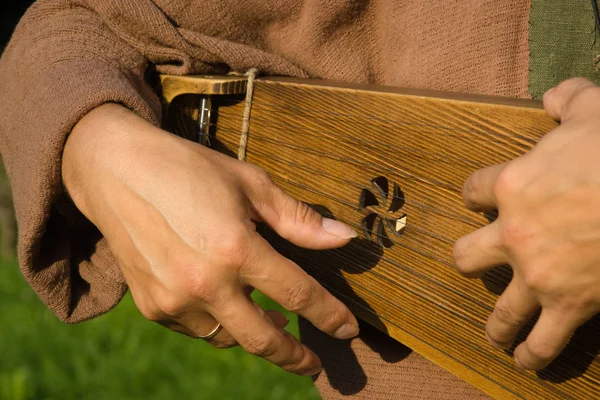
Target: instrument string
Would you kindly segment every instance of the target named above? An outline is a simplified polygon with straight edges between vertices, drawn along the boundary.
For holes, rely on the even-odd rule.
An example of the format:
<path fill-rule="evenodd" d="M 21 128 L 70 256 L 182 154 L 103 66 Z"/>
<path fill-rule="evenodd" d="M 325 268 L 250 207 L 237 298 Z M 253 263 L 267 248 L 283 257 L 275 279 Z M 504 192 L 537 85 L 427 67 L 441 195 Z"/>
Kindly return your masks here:
<path fill-rule="evenodd" d="M 450 291 L 451 293 L 491 312 L 494 308 L 487 304 L 462 292 L 447 286 L 436 279 L 398 262 L 393 259 L 378 254 L 368 249 L 360 249 L 367 254 L 377 258 L 381 261 L 386 262 L 401 270 L 414 276 L 417 278 L 425 280 L 434 285 L 442 289 Z M 394 244 L 392 245 L 397 245 L 431 260 L 444 265 L 450 270 L 454 272 L 456 267 L 453 263 L 443 259 L 433 254 L 406 243 L 396 240 L 389 239 L 390 237 L 377 234 L 376 232 L 372 232 L 371 236 L 388 240 Z M 373 274 L 379 277 L 383 278 L 383 276 L 374 272 L 368 268 L 361 265 L 352 260 L 346 260 L 353 266 L 364 273 Z M 363 228 L 357 224 L 344 218 L 338 218 L 338 220 L 358 230 Z M 489 279 L 489 281 L 502 286 L 503 275 Z M 389 281 L 391 285 L 404 290 L 406 287 L 393 281 Z M 439 272 L 435 271 L 432 275 L 439 276 Z M 424 243 L 423 247 L 428 246 Z M 413 239 L 418 240 L 414 236 Z"/>
<path fill-rule="evenodd" d="M 338 203 L 352 207 L 353 205 L 341 199 L 323 192 L 313 187 L 290 180 L 277 175 L 271 176 L 276 180 L 282 181 L 290 185 L 296 186 L 296 187 L 310 191 L 321 196 L 326 197 Z M 442 241 L 443 243 L 453 245 L 455 240 L 426 231 L 411 225 L 406 228 L 407 229 L 415 231 L 424 235 L 432 239 Z M 373 231 L 370 235 L 389 240 L 395 244 L 402 244 L 394 240 L 393 240 L 391 235 L 389 236 L 380 235 Z M 363 229 L 361 225 L 347 221 L 347 223 L 360 230 Z M 442 262 L 452 266 L 445 261 L 436 258 L 435 261 Z"/>
<path fill-rule="evenodd" d="M 409 200 L 404 196 L 396 196 L 391 191 L 388 195 L 389 200 L 400 200 L 414 208 L 428 212 L 435 213 L 453 220 L 467 224 L 473 228 L 477 228 L 481 227 L 481 223 L 474 219 L 451 213 L 444 209 L 422 203 Z M 360 185 L 352 181 L 332 176 L 326 172 L 317 170 L 289 160 L 285 160 L 278 156 L 265 152 L 259 147 L 252 151 L 264 158 L 280 162 L 285 165 L 294 167 L 295 169 L 304 170 L 312 174 L 324 177 L 334 181 L 350 185 L 360 190 L 365 189 L 372 189 L 372 187 Z M 340 198 L 334 198 L 344 204 L 353 208 L 357 209 L 357 204 L 351 204 Z M 221 139 L 221 143 L 234 145 L 233 141 L 225 140 Z M 439 237 L 440 236 L 431 232 L 423 231 L 429 235 Z M 332 196 L 320 191 L 318 193 L 325 196 L 331 197 Z M 453 242 L 450 238 L 442 238 L 448 242 Z"/>
<path fill-rule="evenodd" d="M 303 134 L 321 139 L 330 138 L 347 142 L 361 145 L 367 148 L 379 151 L 393 151 L 395 156 L 399 150 L 405 153 L 419 154 L 446 163 L 458 163 L 479 169 L 489 165 L 459 156 L 458 155 L 442 154 L 429 151 L 419 148 L 411 147 L 404 144 L 400 149 L 392 149 L 378 141 L 370 139 L 360 138 L 349 135 L 334 133 L 329 130 L 321 128 L 321 130 L 293 124 L 279 123 L 267 120 L 263 117 L 257 117 L 254 122 L 257 130 L 263 127 L 273 127 L 281 129 L 291 129 L 294 135 Z M 418 132 L 420 135 L 424 132 L 421 128 Z M 521 146 L 518 150 L 523 151 L 525 147 Z M 480 140 L 485 139 L 480 136 L 476 137 Z M 464 139 L 464 137 L 452 136 L 456 138 Z M 446 142 L 449 138 L 445 137 L 442 139 Z M 489 140 L 484 143 L 489 145 Z M 418 131 L 414 129 L 413 134 Z M 406 133 L 405 129 L 402 133 Z"/>
<path fill-rule="evenodd" d="M 325 129 L 321 129 L 311 128 L 294 124 L 279 123 L 271 121 L 259 116 L 253 118 L 253 126 L 255 131 L 265 127 L 279 128 L 277 130 L 291 129 L 294 135 L 303 134 L 317 138 L 321 140 L 329 138 L 337 140 L 341 140 L 347 143 L 357 144 L 372 150 L 385 154 L 389 152 L 394 156 L 398 157 L 398 152 L 413 154 L 438 161 L 454 165 L 459 164 L 471 167 L 475 170 L 487 167 L 489 165 L 469 159 L 453 154 L 442 154 L 425 150 L 421 148 L 417 148 L 405 145 L 398 149 L 391 149 L 387 146 L 375 140 L 354 137 L 350 135 L 338 134 Z M 479 135 L 469 136 L 469 140 L 479 140 L 489 144 L 484 135 L 481 132 Z M 514 149 L 515 156 L 522 153 L 529 148 L 526 146 L 520 145 Z M 219 130 L 234 130 L 220 126 Z M 422 129 L 418 131 L 420 136 L 424 133 Z M 461 137 L 454 135 L 455 138 L 465 139 L 465 137 Z M 479 147 L 482 151 L 487 147 Z M 440 140 L 446 141 L 447 137 Z M 501 144 L 506 147 L 506 142 Z M 489 145 L 487 148 L 493 151 Z M 475 147 L 470 145 L 471 148 Z"/>
<path fill-rule="evenodd" d="M 317 112 L 299 107 L 292 107 L 260 103 L 252 106 L 256 108 L 262 107 L 279 111 L 279 117 L 286 112 L 313 118 L 313 123 L 318 123 L 317 117 L 340 117 L 355 118 L 405 126 L 422 135 L 432 134 L 454 139 L 488 143 L 492 141 L 513 147 L 522 153 L 535 144 L 536 140 L 520 135 L 513 135 L 497 132 L 473 129 L 459 129 L 431 124 L 409 123 L 404 121 L 341 113 Z M 456 195 L 463 190 L 458 185 L 403 171 L 396 167 L 383 168 L 375 163 L 353 160 L 336 155 L 265 136 L 252 132 L 251 138 L 287 147 L 293 151 L 307 152 L 361 168 L 369 167 L 382 172 L 394 173 L 408 179 L 417 180 L 436 187 L 441 187 Z M 373 140 L 356 138 L 350 135 L 336 134 L 324 129 L 322 133 L 317 129 L 301 126 L 275 122 L 253 116 L 253 130 L 258 132 L 261 127 L 268 127 L 281 129 L 292 128 L 295 135 L 303 134 L 331 140 L 341 140 L 354 145 L 361 145 L 362 149 L 376 149 L 381 152 L 385 147 Z M 388 277 L 383 276 L 370 270 L 366 267 L 344 257 L 356 269 L 384 279 L 393 287 L 399 288 L 438 306 L 479 328 L 485 327 L 481 320 L 470 318 L 468 314 L 458 313 L 443 302 L 435 302 L 412 289 L 398 284 Z M 484 310 L 491 311 L 492 307 L 449 287 L 432 277 L 419 272 L 384 256 L 379 256 L 381 260 L 392 264 L 411 274 L 428 281 L 472 302 Z M 456 165 L 456 162 L 479 169 L 488 165 L 452 155 L 439 154 L 415 148 L 403 147 L 402 151 L 408 151 L 421 157 L 431 157 L 438 161 Z M 449 214 L 446 210 L 421 203 L 407 200 L 402 196 L 394 196 L 391 192 L 389 197 L 403 200 L 405 204 L 431 212 L 435 212 L 450 218 L 479 228 L 482 224 L 474 220 L 467 221 L 463 216 Z M 274 178 L 326 197 L 355 209 L 356 205 L 322 192 L 316 188 L 295 182 L 282 176 L 274 176 Z M 385 239 L 434 261 L 454 268 L 454 264 L 439 258 L 435 255 L 385 236 Z M 348 297 L 335 288 L 326 287 L 331 291 L 341 295 L 354 305 L 383 319 L 394 325 L 399 326 L 359 302 Z M 409 225 L 408 228 L 435 240 L 439 240 L 447 244 L 454 240 Z M 353 284 L 371 295 L 379 298 L 397 309 L 402 309 L 371 290 L 355 282 Z M 303 170 L 322 176 L 327 176 L 326 171 L 318 171 L 303 165 Z M 347 180 L 328 177 L 357 188 L 365 187 Z M 524 372 L 501 359 L 495 358 L 508 367 L 522 374 Z M 556 391 L 554 387 L 546 385 L 544 381 L 535 377 L 543 385 L 564 397 L 565 393 Z M 458 338 L 467 344 L 469 348 L 477 347 L 477 351 L 484 351 L 478 346 Z M 347 224 L 360 229 L 361 225 L 340 219 Z M 294 167 L 300 168 L 300 164 L 291 162 Z M 384 237 L 375 232 L 371 233 L 376 237 Z M 219 130 L 224 131 L 229 129 L 217 126 Z M 260 146 L 256 146 L 255 152 L 259 153 Z M 376 257 L 376 252 L 366 251 Z M 262 154 L 276 159 L 273 155 Z M 393 156 L 399 156 L 397 150 Z M 432 321 L 423 321 L 431 325 Z M 490 352 L 485 351 L 487 358 Z"/>
<path fill-rule="evenodd" d="M 324 177 L 333 181 L 349 185 L 359 190 L 366 189 L 373 189 L 372 187 L 361 185 L 350 180 L 332 176 L 326 172 L 314 169 L 293 161 L 287 160 L 269 153 L 264 152 L 259 148 L 253 152 L 264 158 L 280 162 L 288 166 L 294 167 L 294 169 L 303 170 L 311 174 Z M 392 191 L 388 195 L 388 199 L 392 201 L 396 199 L 402 201 L 413 208 L 433 213 L 467 224 L 472 227 L 477 228 L 481 227 L 481 223 L 474 219 L 461 215 L 455 214 L 443 209 L 427 204 L 406 199 L 405 196 L 394 195 Z M 233 141 L 221 140 L 222 143 L 233 145 Z M 356 208 L 356 206 L 345 202 L 346 205 Z M 428 235 L 436 235 L 428 231 Z M 325 196 L 326 194 L 321 192 Z"/>
<path fill-rule="evenodd" d="M 430 252 L 425 251 L 405 243 L 395 240 L 388 236 L 381 235 L 376 232 L 371 232 L 372 236 L 390 241 L 393 245 L 398 245 L 439 263 L 441 263 L 451 268 L 455 267 L 453 263 L 449 262 Z M 323 192 L 315 188 L 280 177 L 274 176 L 275 179 L 282 180 L 289 184 L 294 185 L 305 190 L 309 190 L 321 196 L 324 196 L 349 207 L 355 208 L 357 205 L 351 204 L 344 200 Z M 421 229 L 415 229 L 421 233 L 430 237 L 435 240 L 440 240 L 446 244 L 452 244 L 455 240 Z M 360 225 L 350 221 L 342 220 L 342 221 L 355 228 L 362 230 Z M 252 139 L 270 139 L 253 133 Z M 481 227 L 481 224 L 474 221 L 469 221 L 473 227 Z M 261 146 L 256 146 L 257 152 L 260 153 Z M 301 151 L 306 151 L 312 149 L 306 148 L 300 148 Z M 426 208 L 421 205 L 415 205 L 415 207 Z M 455 192 L 459 192 L 459 188 L 455 188 Z M 438 211 L 443 212 L 443 210 L 438 208 Z M 482 302 L 479 306 L 485 306 Z M 222 131 L 228 129 L 220 128 Z M 347 163 L 352 160 L 346 160 Z M 331 153 L 326 155 L 332 156 Z M 461 295 L 459 292 L 455 294 Z M 416 272 L 412 271 L 413 275 Z M 425 179 L 425 177 L 419 177 Z"/>
<path fill-rule="evenodd" d="M 262 108 L 268 111 L 274 112 L 279 116 L 286 111 L 293 116 L 304 116 L 314 118 L 321 115 L 327 117 L 326 119 L 337 118 L 341 117 L 345 118 L 360 119 L 369 122 L 376 121 L 385 125 L 413 126 L 420 133 L 449 136 L 460 138 L 466 134 L 470 134 L 474 140 L 485 142 L 492 140 L 497 140 L 503 143 L 507 140 L 511 142 L 519 141 L 523 144 L 527 144 L 531 146 L 537 143 L 536 139 L 513 132 L 509 134 L 498 131 L 461 128 L 425 123 L 408 122 L 404 119 L 382 118 L 361 114 L 346 113 L 316 110 L 295 106 L 284 105 L 256 100 L 253 104 L 253 109 L 258 109 Z M 239 100 L 224 98 L 219 101 L 229 102 L 231 105 L 239 103 Z M 430 128 L 435 131 L 429 132 L 423 132 L 423 128 Z M 456 135 L 460 133 L 464 135 Z M 501 129 L 502 127 L 496 126 Z"/>
<path fill-rule="evenodd" d="M 369 168 L 384 173 L 401 175 L 406 179 L 412 179 L 418 181 L 425 182 L 437 188 L 443 188 L 458 194 L 462 193 L 462 187 L 455 184 L 442 182 L 429 177 L 411 173 L 404 170 L 400 167 L 386 167 L 380 164 L 364 161 L 360 161 L 346 157 L 341 157 L 333 153 L 322 151 L 288 142 L 283 141 L 271 138 L 263 135 L 253 134 L 251 139 L 271 143 L 284 147 L 325 158 L 360 168 Z M 227 129 L 220 129 L 224 131 L 234 131 Z"/>
<path fill-rule="evenodd" d="M 371 232 L 373 236 L 382 237 L 408 249 L 416 252 L 437 262 L 442 263 L 454 268 L 454 264 L 450 263 L 435 256 L 430 253 L 429 254 L 406 244 L 391 239 L 391 237 L 379 235 L 375 232 Z M 315 192 L 315 193 L 320 195 L 342 203 L 347 206 L 353 207 L 354 205 L 333 196 L 327 194 L 315 188 L 303 184 L 299 184 L 283 177 L 275 176 L 276 179 L 282 180 L 289 184 L 295 185 L 303 189 Z M 461 292 L 453 291 L 456 294 L 468 300 L 473 301 L 479 306 L 489 311 L 493 311 L 493 308 L 470 297 L 464 296 Z M 432 238 L 445 241 L 449 243 L 454 243 L 452 239 L 441 237 L 426 231 L 422 231 L 419 233 L 429 234 Z M 340 221 L 359 229 L 362 228 L 357 224 L 340 218 Z M 427 277 L 428 280 L 448 290 L 449 288 L 432 279 Z M 578 349 L 583 353 L 591 356 L 595 356 L 584 348 Z M 413 274 L 423 276 L 422 274 L 418 274 L 409 268 L 403 267 L 404 270 Z M 383 257 L 382 260 L 399 266 L 398 264 L 387 258 Z M 355 265 L 365 272 L 371 272 L 366 268 Z M 482 225 L 473 220 L 473 222 L 479 227 Z M 301 148 L 298 150 L 311 150 L 308 148 Z M 411 293 L 418 296 L 419 295 L 411 290 Z M 299 164 L 291 162 L 295 166 L 299 166 Z M 375 293 L 367 289 L 373 296 Z M 290 160 L 285 162 L 290 164 Z M 403 290 L 407 290 L 404 286 Z M 355 184 L 354 186 L 360 187 Z M 391 282 L 393 286 L 395 284 Z M 453 310 L 447 310 L 451 312 Z M 477 322 L 471 322 L 477 324 Z M 483 325 L 479 326 L 483 328 Z"/>
<path fill-rule="evenodd" d="M 443 326 L 437 325 L 430 320 L 418 315 L 406 307 L 402 307 L 377 294 L 361 285 L 356 282 L 355 286 L 386 303 L 388 307 L 392 308 L 409 315 L 416 320 L 432 328 L 431 331 L 438 331 L 443 332 L 447 330 L 447 326 Z M 353 305 L 360 308 L 365 311 L 370 313 L 377 318 L 388 322 L 406 332 L 406 329 L 393 322 L 392 320 L 363 304 L 340 290 L 336 287 L 324 282 L 320 283 L 329 291 L 344 298 Z M 468 341 L 454 334 L 451 338 L 458 341 L 464 345 L 465 350 L 475 349 L 477 352 L 485 354 L 487 357 L 488 353 L 479 340 Z M 515 366 L 512 361 L 507 361 L 494 355 L 491 357 L 516 372 L 523 375 L 527 374 L 527 372 Z M 440 350 L 430 342 L 426 342 L 438 350 Z M 551 376 L 558 377 L 558 374 L 552 372 Z M 567 357 L 568 360 L 575 361 L 572 357 Z M 474 323 L 468 319 L 465 319 L 465 322 Z M 592 355 L 588 351 L 587 355 Z M 483 329 L 482 325 L 479 329 Z M 543 382 L 540 378 L 540 383 Z"/>
<path fill-rule="evenodd" d="M 468 314 L 461 314 L 451 307 L 452 303 L 445 302 L 444 300 L 434 300 L 406 286 L 399 285 L 391 278 L 371 270 L 359 264 L 354 260 L 349 258 L 345 255 L 339 253 L 335 255 L 338 256 L 344 261 L 362 271 L 366 277 L 375 276 L 388 283 L 395 288 L 401 288 L 401 290 L 432 304 L 437 307 L 441 307 L 445 310 L 459 318 L 481 329 L 485 329 L 485 317 L 482 319 L 471 318 Z M 391 259 L 381 256 L 382 260 L 433 284 L 451 292 L 464 299 L 473 302 L 477 309 L 483 309 L 487 316 L 494 309 L 489 305 L 444 285 L 428 276 L 406 267 Z M 353 281 L 354 286 L 359 287 L 364 291 L 386 302 L 393 308 L 401 308 L 394 303 L 363 285 L 355 281 Z M 591 357 L 596 357 L 584 347 L 575 345 L 578 351 Z M 328 274 L 328 278 L 334 277 L 344 284 L 344 278 L 335 274 Z M 365 252 L 376 256 L 376 254 L 364 248 Z M 331 266 L 334 270 L 337 266 Z M 304 260 L 307 261 L 303 256 Z"/>
<path fill-rule="evenodd" d="M 524 370 L 517 367 L 512 361 L 508 361 L 486 351 L 481 345 L 474 341 L 470 343 L 457 335 L 452 338 L 463 344 L 463 351 L 475 350 L 478 353 L 482 354 L 501 364 L 519 376 L 523 376 L 527 379 L 532 379 L 549 390 L 560 396 L 560 398 L 573 399 L 571 395 L 561 390 L 535 375 L 530 375 Z M 359 308 L 366 312 L 371 314 L 377 318 L 382 319 L 406 333 L 414 337 L 411 333 L 396 323 L 357 301 L 329 284 L 320 282 L 330 292 L 335 293 L 336 297 L 345 299 L 346 304 L 350 303 L 355 307 Z M 366 289 L 371 295 L 376 296 L 387 303 L 391 307 L 398 309 L 402 312 L 410 315 L 417 320 L 431 327 L 433 331 L 437 330 L 443 332 L 447 330 L 447 326 L 442 326 L 436 325 L 430 320 L 425 320 L 409 310 L 405 309 Z M 452 356 L 428 340 L 427 344 L 443 354 L 451 358 L 469 369 L 481 374 L 470 366 Z M 490 380 L 519 397 L 521 397 L 507 388 L 501 383 L 494 381 L 493 376 L 483 376 Z M 550 376 L 558 379 L 560 376 L 556 373 L 551 373 Z M 423 340 L 421 338 L 416 339 Z"/>
<path fill-rule="evenodd" d="M 471 302 L 476 306 L 490 313 L 494 309 L 484 302 L 464 294 L 459 291 L 441 284 L 439 281 L 428 275 L 411 268 L 383 255 L 380 255 L 368 249 L 360 249 L 366 254 L 378 258 L 379 260 L 392 265 L 400 270 L 405 272 L 415 277 L 428 282 L 437 287 L 442 288 L 451 292 L 458 297 Z M 360 271 L 367 278 L 374 276 L 385 281 L 395 289 L 400 289 L 409 292 L 417 297 L 422 298 L 432 303 L 434 302 L 424 297 L 420 294 L 404 285 L 400 284 L 390 277 L 368 268 L 362 265 L 342 254 L 336 253 L 336 255 L 349 265 L 352 265 L 353 269 Z M 449 308 L 448 303 L 433 303 L 439 305 L 453 313 L 457 313 Z M 474 322 L 464 315 L 455 314 L 468 321 Z M 481 322 L 477 322 L 481 327 L 485 326 Z M 373 294 L 375 292 L 368 292 Z"/>

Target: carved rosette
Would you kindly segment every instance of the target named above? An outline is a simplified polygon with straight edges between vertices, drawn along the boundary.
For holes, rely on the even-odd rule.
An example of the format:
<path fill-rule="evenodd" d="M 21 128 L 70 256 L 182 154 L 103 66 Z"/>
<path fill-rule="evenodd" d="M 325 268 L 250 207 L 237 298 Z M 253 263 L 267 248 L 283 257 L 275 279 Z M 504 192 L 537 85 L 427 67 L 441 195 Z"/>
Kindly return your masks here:
<path fill-rule="evenodd" d="M 402 210 L 405 204 L 405 197 L 403 192 L 397 183 L 390 183 L 387 178 L 381 176 L 372 180 L 370 188 L 362 189 L 359 198 L 358 210 L 366 212 L 365 216 L 361 221 L 361 227 L 363 235 L 369 240 L 373 241 L 386 248 L 392 247 L 395 241 L 391 238 L 399 238 L 405 231 L 407 224 L 407 216 Z"/>

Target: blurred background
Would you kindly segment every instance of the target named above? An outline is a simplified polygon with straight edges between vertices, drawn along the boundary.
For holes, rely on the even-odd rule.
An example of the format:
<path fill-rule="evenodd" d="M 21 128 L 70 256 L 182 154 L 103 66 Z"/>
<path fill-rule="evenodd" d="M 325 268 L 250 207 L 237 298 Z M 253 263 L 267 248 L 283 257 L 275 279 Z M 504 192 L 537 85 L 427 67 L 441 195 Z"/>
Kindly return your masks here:
<path fill-rule="evenodd" d="M 302 378 L 284 372 L 269 363 L 249 355 L 240 349 L 216 350 L 200 340 L 192 340 L 147 321 L 139 314 L 129 294 L 114 311 L 94 320 L 73 326 L 62 324 L 46 308 L 24 281 L 15 258 L 16 229 L 8 179 L 0 160 L 0 400 L 49 399 L 264 399 L 319 399 L 310 378 Z M 0 5 L 0 48 L 3 49 L 20 17 L 33 1 L 11 0 Z M 255 299 L 264 307 L 282 310 L 266 297 L 256 293 Z M 297 336 L 297 320 L 293 315 L 286 313 L 291 322 L 288 329 Z"/>

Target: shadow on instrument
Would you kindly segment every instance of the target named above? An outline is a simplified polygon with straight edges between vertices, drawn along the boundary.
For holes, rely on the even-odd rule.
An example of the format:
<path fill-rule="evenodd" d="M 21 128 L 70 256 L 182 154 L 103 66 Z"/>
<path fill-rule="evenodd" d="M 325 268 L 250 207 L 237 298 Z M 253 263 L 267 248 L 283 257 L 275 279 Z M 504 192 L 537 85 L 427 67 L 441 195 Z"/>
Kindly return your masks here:
<path fill-rule="evenodd" d="M 545 369 L 536 374 L 540 379 L 556 383 L 561 383 L 582 376 L 594 361 L 600 352 L 600 333 L 598 329 L 600 325 L 600 315 L 597 315 L 578 329 L 573 336 L 567 346 L 557 358 Z M 497 295 L 501 295 L 512 279 L 513 274 L 511 266 L 500 266 L 483 275 L 482 282 L 489 291 Z M 521 331 L 511 349 L 505 351 L 512 356 L 517 346 L 525 341 L 539 317 L 540 311 L 529 321 Z"/>
<path fill-rule="evenodd" d="M 359 274 L 369 270 L 376 266 L 383 255 L 383 248 L 374 242 L 362 239 L 354 239 L 346 246 L 339 249 L 319 251 L 303 249 L 288 242 L 264 226 L 260 226 L 259 231 L 271 244 L 279 252 L 296 263 L 316 279 L 335 296 L 351 307 L 358 316 L 369 320 L 368 324 L 360 321 L 361 338 L 370 349 L 378 354 L 385 362 L 392 363 L 399 362 L 410 354 L 411 350 L 381 332 L 388 333 L 387 329 L 373 308 L 350 286 L 345 278 L 345 274 Z M 334 339 L 314 328 L 308 321 L 301 319 L 300 323 L 302 340 L 321 357 L 326 373 L 330 366 L 344 364 L 344 377 L 337 377 L 328 373 L 328 378 L 332 386 L 345 395 L 358 393 L 366 386 L 367 378 L 351 346 L 351 341 Z M 309 205 L 327 218 L 335 218 L 327 208 L 319 205 Z"/>

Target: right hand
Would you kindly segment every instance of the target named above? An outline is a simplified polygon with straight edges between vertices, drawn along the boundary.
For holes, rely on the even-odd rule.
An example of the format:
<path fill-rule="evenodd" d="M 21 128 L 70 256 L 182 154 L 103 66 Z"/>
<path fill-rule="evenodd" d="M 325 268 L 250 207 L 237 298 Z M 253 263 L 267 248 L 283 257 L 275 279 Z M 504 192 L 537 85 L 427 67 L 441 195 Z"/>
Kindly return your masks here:
<path fill-rule="evenodd" d="M 273 183 L 264 171 L 163 131 L 118 104 L 107 104 L 94 109 L 75 126 L 65 145 L 62 172 L 64 184 L 74 202 L 84 215 L 99 228 L 117 259 L 138 308 L 146 318 L 193 337 L 203 336 L 221 322 L 223 329 L 208 342 L 218 347 L 228 347 L 239 344 L 251 353 L 263 357 L 288 371 L 310 376 L 321 370 L 319 357 L 282 328 L 288 323 L 280 313 L 263 311 L 249 296 L 253 288 L 257 288 L 287 309 L 303 316 L 324 332 L 343 340 L 358 335 L 358 322 L 346 307 L 299 267 L 276 252 L 255 230 L 255 222 L 265 222 L 283 237 L 300 246 L 313 249 L 338 248 L 357 235 L 351 228 L 339 222 L 324 218 L 306 205 L 289 196 Z"/>

